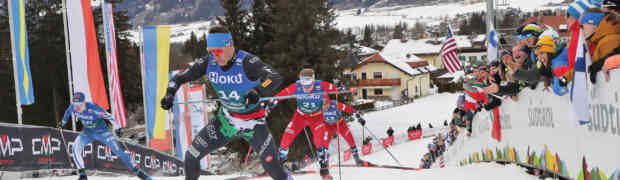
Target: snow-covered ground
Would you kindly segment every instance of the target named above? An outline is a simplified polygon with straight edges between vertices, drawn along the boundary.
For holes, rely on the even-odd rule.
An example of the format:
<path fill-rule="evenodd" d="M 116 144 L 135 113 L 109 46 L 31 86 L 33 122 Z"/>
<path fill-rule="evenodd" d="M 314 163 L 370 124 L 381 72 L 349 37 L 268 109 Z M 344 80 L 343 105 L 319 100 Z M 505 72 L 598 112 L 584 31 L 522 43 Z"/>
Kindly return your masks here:
<path fill-rule="evenodd" d="M 380 111 L 365 114 L 364 117 L 367 121 L 367 127 L 381 138 L 386 136 L 385 131 L 389 125 L 393 126 L 396 135 L 403 135 L 409 126 L 422 122 L 426 132 L 429 122 L 433 123 L 437 131 L 445 119 L 449 119 L 458 94 L 444 93 L 417 99 L 414 103 Z M 433 179 L 515 179 L 524 180 L 536 178 L 526 174 L 525 169 L 510 165 L 486 164 L 482 163 L 461 167 L 453 167 L 415 171 L 378 168 L 357 168 L 345 167 L 341 168 L 342 179 L 378 179 L 382 178 L 397 179 Z M 427 151 L 427 144 L 431 143 L 432 138 L 424 138 L 414 141 L 409 141 L 395 145 L 389 149 L 404 167 L 419 167 L 420 159 Z M 398 165 L 382 147 L 372 147 L 381 149 L 370 154 L 361 158 L 377 164 L 388 165 Z M 350 122 L 349 126 L 358 146 L 361 147 L 362 127 L 356 122 Z M 88 177 L 92 180 L 137 180 L 137 177 L 129 176 L 114 176 L 97 175 Z M 239 176 L 239 173 L 230 175 L 210 176 L 203 176 L 199 179 L 221 180 Z M 332 154 L 329 164 L 336 165 L 338 160 L 335 150 L 337 141 L 333 139 L 331 146 Z M 318 174 L 309 174 L 307 175 L 296 175 L 295 180 L 318 179 Z M 182 180 L 184 177 L 153 177 L 158 180 Z M 77 179 L 77 176 L 67 176 L 63 177 L 52 177 L 52 179 L 65 180 Z M 338 178 L 338 168 L 334 167 L 330 170 L 335 179 Z M 317 170 L 319 164 L 315 163 L 306 168 L 310 170 Z M 349 147 L 341 138 L 341 147 L 344 149 Z M 341 164 L 353 164 L 352 159 Z"/>
<path fill-rule="evenodd" d="M 416 6 L 410 5 L 394 6 L 378 8 L 370 8 L 358 16 L 357 13 L 358 9 L 354 9 L 337 11 L 337 17 L 335 21 L 339 29 L 362 27 L 365 25 L 395 25 L 399 23 L 405 22 L 412 26 L 415 22 L 434 23 L 438 24 L 440 18 L 447 17 L 453 17 L 458 14 L 486 11 L 486 4 L 484 1 L 479 3 L 448 3 L 425 6 Z M 519 9 L 528 12 L 539 10 L 562 8 L 566 8 L 566 6 L 545 6 L 550 3 L 560 3 L 564 0 L 507 0 L 508 7 Z"/>

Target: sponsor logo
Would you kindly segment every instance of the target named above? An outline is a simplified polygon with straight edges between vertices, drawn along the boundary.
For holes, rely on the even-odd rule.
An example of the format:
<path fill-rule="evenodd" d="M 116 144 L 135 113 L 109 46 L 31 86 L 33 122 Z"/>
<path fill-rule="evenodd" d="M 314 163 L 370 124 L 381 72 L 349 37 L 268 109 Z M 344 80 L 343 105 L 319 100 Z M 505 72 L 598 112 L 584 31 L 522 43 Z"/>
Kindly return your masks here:
<path fill-rule="evenodd" d="M 286 133 L 293 134 L 295 133 L 294 130 L 290 129 L 287 128 L 285 131 Z"/>
<path fill-rule="evenodd" d="M 196 158 L 200 155 L 200 153 L 194 146 L 190 146 L 190 149 L 188 150 L 190 154 Z"/>
<path fill-rule="evenodd" d="M 528 113 L 529 119 L 528 126 L 531 127 L 537 127 L 552 128 L 555 126 L 553 120 L 553 109 L 550 107 L 536 107 L 532 108 L 528 108 Z"/>
<path fill-rule="evenodd" d="M 32 146 L 32 155 L 53 155 L 55 151 L 56 152 L 59 152 L 61 149 L 61 141 L 57 138 L 53 138 L 48 135 L 45 135 L 39 138 L 34 138 L 31 140 Z"/>
<path fill-rule="evenodd" d="M 201 136 L 197 136 L 195 140 L 196 140 L 196 143 L 197 141 L 199 145 L 203 147 L 207 147 L 208 145 L 208 144 Z"/>
<path fill-rule="evenodd" d="M 13 156 L 17 153 L 19 152 L 23 152 L 24 148 L 21 138 L 11 137 L 5 134 L 1 134 L 3 135 L 0 135 L 0 151 L 1 157 L 8 157 Z"/>
<path fill-rule="evenodd" d="M 268 79 L 264 81 L 261 85 L 262 87 L 266 87 L 270 85 L 272 82 L 270 79 Z"/>
<path fill-rule="evenodd" d="M 620 136 L 620 109 L 616 105 L 612 104 L 589 104 L 589 119 L 591 123 L 588 124 L 588 131 L 591 132 L 609 133 L 613 135 Z"/>
<path fill-rule="evenodd" d="M 209 79 L 211 83 L 218 84 L 242 84 L 243 82 L 243 76 L 242 74 L 228 75 L 220 75 L 216 72 L 209 72 Z"/>
<path fill-rule="evenodd" d="M 159 169 L 161 166 L 162 165 L 160 160 L 159 159 L 154 156 L 156 155 L 153 155 L 149 156 L 144 156 L 144 165 L 146 168 L 155 169 Z"/>
<path fill-rule="evenodd" d="M 500 112 L 500 119 L 501 125 L 501 129 L 512 129 L 511 118 L 510 114 L 501 114 Z"/>
<path fill-rule="evenodd" d="M 117 159 L 118 159 L 118 157 L 112 153 L 111 148 L 108 146 L 102 145 L 98 145 L 97 148 L 97 159 L 102 160 L 109 161 L 107 162 L 112 162 Z"/>
<path fill-rule="evenodd" d="M 263 153 L 266 149 L 269 144 L 270 144 L 272 140 L 272 136 L 269 132 L 267 136 L 267 137 L 263 143 L 260 148 L 259 154 L 263 154 Z"/>

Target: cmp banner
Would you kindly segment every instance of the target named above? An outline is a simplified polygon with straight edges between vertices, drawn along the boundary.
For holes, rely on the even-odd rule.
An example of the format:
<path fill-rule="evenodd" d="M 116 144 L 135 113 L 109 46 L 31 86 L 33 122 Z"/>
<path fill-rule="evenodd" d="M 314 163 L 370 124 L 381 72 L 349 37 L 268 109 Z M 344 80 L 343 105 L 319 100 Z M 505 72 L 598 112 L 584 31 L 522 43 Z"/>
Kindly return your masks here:
<path fill-rule="evenodd" d="M 50 169 L 70 169 L 75 168 L 72 161 L 72 154 L 73 141 L 80 134 L 68 131 L 64 131 L 65 140 L 63 140 L 58 130 L 53 128 L 46 127 L 28 126 L 9 124 L 0 124 L 0 171 L 16 171 Z M 181 176 L 184 174 L 183 161 L 171 156 L 141 146 L 124 143 L 126 145 L 125 152 L 129 153 L 132 160 L 136 166 L 150 174 L 161 176 Z M 93 141 L 84 148 L 83 157 L 87 169 L 96 169 L 100 171 L 104 171 L 133 174 L 125 164 L 115 155 L 111 151 L 109 147 L 104 144 L 97 141 Z"/>

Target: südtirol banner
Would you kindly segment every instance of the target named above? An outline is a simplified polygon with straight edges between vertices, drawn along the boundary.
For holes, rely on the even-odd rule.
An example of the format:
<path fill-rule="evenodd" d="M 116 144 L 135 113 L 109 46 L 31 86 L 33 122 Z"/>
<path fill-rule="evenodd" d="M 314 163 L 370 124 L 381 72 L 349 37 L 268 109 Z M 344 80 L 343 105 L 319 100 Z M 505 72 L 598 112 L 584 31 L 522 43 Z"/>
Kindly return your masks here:
<path fill-rule="evenodd" d="M 491 112 L 484 111 L 477 113 L 474 119 L 472 137 L 460 151 L 458 155 L 448 161 L 454 165 L 464 165 L 483 160 L 500 160 L 526 164 L 555 172 L 561 175 L 577 179 L 588 179 L 597 176 L 608 178 L 617 177 L 620 172 L 620 156 L 618 152 L 620 146 L 620 79 L 613 77 L 620 77 L 620 71 L 611 71 L 611 81 L 606 81 L 603 74 L 599 74 L 596 85 L 588 82 L 588 94 L 587 115 L 589 122 L 582 125 L 577 122 L 574 111 L 574 106 L 579 108 L 570 101 L 570 95 L 558 96 L 548 90 L 544 90 L 542 83 L 534 90 L 526 88 L 519 95 L 519 100 L 515 102 L 509 99 L 504 99 L 500 109 L 500 114 L 502 141 L 498 142 L 491 139 L 491 129 L 493 125 Z"/>

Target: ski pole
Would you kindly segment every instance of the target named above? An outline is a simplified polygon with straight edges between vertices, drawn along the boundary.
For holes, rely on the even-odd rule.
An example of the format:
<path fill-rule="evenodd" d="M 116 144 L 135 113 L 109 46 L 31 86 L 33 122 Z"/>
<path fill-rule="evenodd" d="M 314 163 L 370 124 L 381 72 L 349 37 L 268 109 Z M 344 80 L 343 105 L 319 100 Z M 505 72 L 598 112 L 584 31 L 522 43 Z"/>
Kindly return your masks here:
<path fill-rule="evenodd" d="M 312 145 L 312 141 L 311 143 L 309 136 L 305 127 L 304 128 L 303 127 L 304 131 L 308 145 L 309 146 L 312 153 L 313 156 L 314 154 L 314 158 L 317 158 L 318 160 L 318 155 L 317 155 L 315 150 Z"/>
<path fill-rule="evenodd" d="M 381 145 L 381 148 L 382 146 L 384 150 L 385 149 L 392 158 L 392 159 L 396 161 L 396 163 L 400 166 L 402 166 L 400 162 L 397 159 L 385 146 Z M 372 131 L 365 126 L 363 127 L 367 129 L 365 130 L 368 130 L 371 135 L 378 143 L 379 141 L 379 144 L 383 144 L 378 140 L 377 136 L 374 135 L 374 133 L 372 133 Z"/>
<path fill-rule="evenodd" d="M 338 153 L 338 164 L 339 176 L 339 180 L 343 179 L 342 178 L 341 168 L 340 149 L 341 151 L 340 146 L 340 137 L 338 137 L 338 131 L 340 130 L 339 125 L 339 121 L 338 123 L 337 121 L 336 126 L 337 124 L 336 135 L 338 146 L 337 145 L 338 151 L 337 149 Z M 329 137 L 330 139 L 333 137 Z"/>
<path fill-rule="evenodd" d="M 289 99 L 303 97 L 321 95 L 328 95 L 342 93 L 354 93 L 356 92 L 356 88 L 350 88 L 352 89 L 342 91 L 322 93 L 299 94 L 295 95 L 283 96 L 261 97 L 259 100 L 259 102 L 274 100 L 285 99 Z M 185 104 L 202 103 L 206 103 L 214 101 L 222 101 L 219 99 L 208 99 L 206 100 L 191 101 L 185 102 L 176 102 L 173 104 Z"/>

